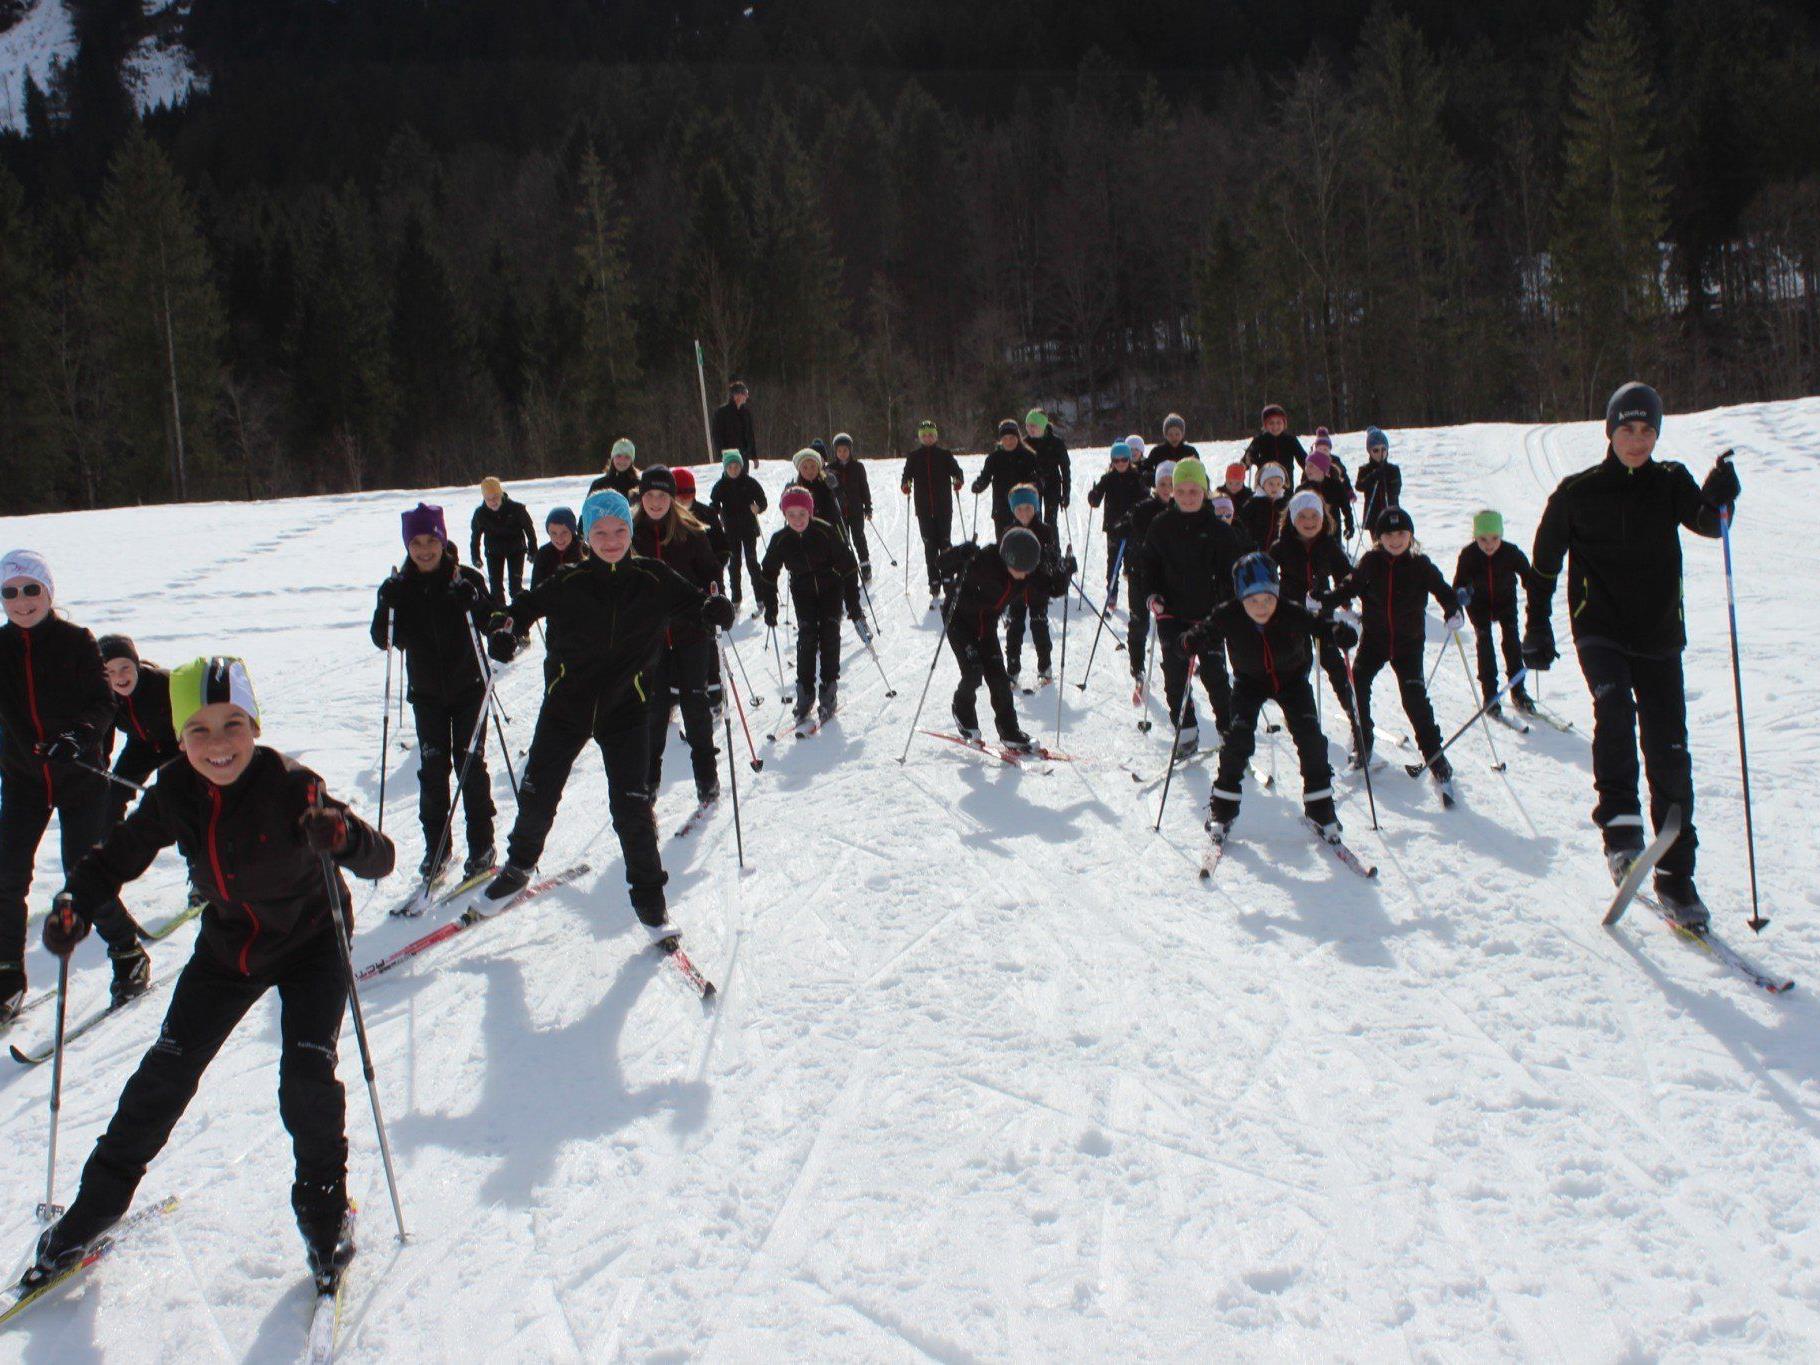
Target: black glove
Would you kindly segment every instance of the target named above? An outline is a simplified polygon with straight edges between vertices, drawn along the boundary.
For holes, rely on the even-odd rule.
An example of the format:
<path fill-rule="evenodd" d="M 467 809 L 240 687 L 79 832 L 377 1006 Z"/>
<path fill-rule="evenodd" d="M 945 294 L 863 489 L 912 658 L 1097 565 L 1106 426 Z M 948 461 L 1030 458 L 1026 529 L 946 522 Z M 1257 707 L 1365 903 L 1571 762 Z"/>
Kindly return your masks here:
<path fill-rule="evenodd" d="M 983 476 L 972 485 L 971 491 L 977 495 L 982 493 L 988 485 L 989 481 Z"/>
<path fill-rule="evenodd" d="M 777 626 L 778 614 L 778 609 L 775 602 L 767 602 L 764 607 L 764 620 L 767 627 L 773 629 Z"/>
<path fill-rule="evenodd" d="M 1200 655 L 1206 651 L 1210 642 L 1204 623 L 1196 625 L 1181 633 L 1176 640 L 1176 650 L 1185 656 Z"/>
<path fill-rule="evenodd" d="M 1547 671 L 1559 657 L 1551 624 L 1538 622 L 1531 624 L 1522 641 L 1521 651 L 1524 665 L 1532 671 Z"/>
<path fill-rule="evenodd" d="M 55 763 L 73 762 L 82 756 L 87 746 L 82 735 L 75 731 L 67 731 L 37 746 L 38 753 L 42 758 Z"/>
<path fill-rule="evenodd" d="M 496 662 L 509 663 L 515 655 L 518 643 L 517 638 L 510 629 L 500 629 L 490 632 L 488 643 L 488 654 Z"/>
<path fill-rule="evenodd" d="M 1343 651 L 1350 650 L 1358 644 L 1360 634 L 1348 621 L 1334 620 L 1330 638 L 1335 645 Z"/>
<path fill-rule="evenodd" d="M 704 605 L 701 615 L 704 623 L 722 630 L 730 629 L 734 625 L 735 617 L 734 610 L 729 600 L 717 594 L 711 594 Z"/>
<path fill-rule="evenodd" d="M 1718 457 L 1702 486 L 1702 499 L 1713 507 L 1724 508 L 1734 503 L 1742 490 L 1733 465 L 1733 452 L 1729 450 Z"/>
<path fill-rule="evenodd" d="M 1455 593 L 1459 608 L 1463 611 L 1470 605 L 1474 592 L 1473 585 L 1467 584 L 1455 587 Z"/>
<path fill-rule="evenodd" d="M 347 850 L 349 831 L 345 813 L 338 808 L 316 804 L 307 808 L 299 818 L 298 826 L 306 844 L 314 854 L 332 856 Z"/>
<path fill-rule="evenodd" d="M 857 634 L 863 643 L 871 643 L 873 634 L 868 622 L 862 614 L 851 618 Z"/>
<path fill-rule="evenodd" d="M 470 610 L 482 603 L 486 597 L 485 591 L 479 585 L 457 572 L 452 579 L 448 589 L 449 595 Z"/>
<path fill-rule="evenodd" d="M 1060 500 L 1059 505 L 1061 509 L 1068 509 L 1070 506 L 1070 497 L 1067 495 L 1063 495 Z"/>
<path fill-rule="evenodd" d="M 401 574 L 394 572 L 385 579 L 378 588 L 377 598 L 380 606 L 387 609 L 395 609 L 402 598 L 404 590 L 404 581 Z"/>
<path fill-rule="evenodd" d="M 1071 580 L 1077 573 L 1079 568 L 1077 558 L 1070 552 L 1063 559 L 1060 566 L 1064 576 Z"/>
<path fill-rule="evenodd" d="M 497 632 L 503 630 L 511 630 L 513 623 L 509 613 L 503 610 L 495 610 L 489 616 L 486 626 L 487 633 Z"/>
<path fill-rule="evenodd" d="M 75 910 L 73 898 L 67 891 L 56 896 L 42 932 L 43 944 L 56 957 L 68 957 L 90 931 L 90 922 Z"/>

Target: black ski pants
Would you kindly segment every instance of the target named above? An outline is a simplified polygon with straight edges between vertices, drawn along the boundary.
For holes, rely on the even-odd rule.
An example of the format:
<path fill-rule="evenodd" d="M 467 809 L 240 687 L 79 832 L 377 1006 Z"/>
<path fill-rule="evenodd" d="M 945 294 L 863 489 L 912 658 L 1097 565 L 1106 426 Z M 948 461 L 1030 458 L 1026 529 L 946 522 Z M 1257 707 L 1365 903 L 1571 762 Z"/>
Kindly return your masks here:
<path fill-rule="evenodd" d="M 1231 725 L 1223 745 L 1211 795 L 1210 812 L 1214 819 L 1230 823 L 1238 813 L 1245 771 L 1256 749 L 1256 729 L 1264 702 L 1275 700 L 1283 714 L 1285 725 L 1296 747 L 1302 778 L 1305 813 L 1324 824 L 1334 819 L 1331 766 L 1327 754 L 1327 740 L 1317 719 L 1314 693 L 1308 676 L 1285 679 L 1280 690 L 1273 694 L 1267 682 L 1239 675 L 1232 684 Z"/>
<path fill-rule="evenodd" d="M 197 952 L 181 971 L 158 1038 L 124 1088 L 115 1113 L 84 1167 L 79 1192 L 66 1215 L 72 1235 L 83 1241 L 117 1220 L 126 1210 L 149 1162 L 162 1150 L 196 1092 L 202 1074 L 243 1017 L 268 989 L 276 988 L 280 996 L 278 1090 L 280 1117 L 292 1140 L 297 1185 L 341 1186 L 346 1175 L 345 1093 L 336 1073 L 338 1043 L 347 993 L 347 974 L 333 926 L 325 922 L 264 974 L 247 976 L 218 964 L 204 952 Z"/>
<path fill-rule="evenodd" d="M 834 687 L 840 678 L 842 604 L 838 591 L 832 587 L 823 586 L 806 592 L 791 591 L 796 618 L 796 705 L 800 711 L 816 696 L 817 676 L 824 688 Z"/>
<path fill-rule="evenodd" d="M 1158 642 L 1170 720 L 1173 727 L 1179 719 L 1181 730 L 1198 729 L 1198 721 L 1192 696 L 1187 686 L 1190 656 L 1179 649 L 1179 640 L 1193 622 L 1175 619 L 1157 621 Z M 1198 656 L 1197 673 L 1214 709 L 1216 728 L 1224 733 L 1230 724 L 1232 700 L 1231 683 L 1223 650 L 1216 646 Z"/>
<path fill-rule="evenodd" d="M 1388 663 L 1397 679 L 1404 711 L 1410 723 L 1419 749 L 1424 759 L 1431 759 L 1438 753 L 1443 742 L 1425 686 L 1423 665 L 1424 643 L 1420 638 L 1398 647 L 1394 656 L 1389 655 L 1381 638 L 1366 636 L 1355 655 L 1353 676 L 1363 741 L 1368 752 L 1374 742 L 1374 724 L 1371 714 L 1371 689 L 1377 675 Z"/>
<path fill-rule="evenodd" d="M 1048 616 L 1050 598 L 1032 593 L 1028 603 L 1020 592 L 1011 599 L 1006 614 L 1005 651 L 1008 673 L 1015 674 L 1021 671 L 1022 649 L 1027 625 L 1034 647 L 1038 672 L 1047 672 L 1051 666 L 1052 640 Z"/>
<path fill-rule="evenodd" d="M 757 526 L 748 529 L 727 528 L 730 544 L 728 567 L 732 601 L 737 605 L 742 599 L 742 559 L 756 585 L 760 567 L 760 557 L 758 548 L 759 534 Z"/>
<path fill-rule="evenodd" d="M 684 736 L 690 748 L 691 763 L 698 799 L 718 789 L 718 750 L 714 742 L 713 706 L 718 688 L 714 675 L 716 652 L 712 640 L 665 647 L 648 673 L 655 703 L 649 709 L 647 784 L 654 798 L 661 781 L 663 755 L 668 739 L 671 708 L 680 709 Z"/>
<path fill-rule="evenodd" d="M 1514 597 L 1494 609 L 1472 607 L 1466 613 L 1475 633 L 1478 678 L 1481 686 L 1482 700 L 1489 700 L 1499 691 L 1499 675 L 1493 634 L 1494 628 L 1499 633 L 1505 677 L 1514 676 L 1522 666 L 1517 604 Z"/>
<path fill-rule="evenodd" d="M 1683 815 L 1683 831 L 1658 866 L 1661 871 L 1693 875 L 1698 841 L 1694 825 L 1694 790 L 1688 740 L 1682 655 L 1678 652 L 1656 659 L 1628 652 L 1613 644 L 1588 640 L 1578 643 L 1579 662 L 1593 699 L 1592 757 L 1597 801 L 1591 817 L 1604 833 L 1607 848 L 1635 848 L 1644 843 L 1639 798 L 1639 745 L 1648 782 L 1652 825 L 1659 828 L 1672 804 L 1681 806 Z"/>
<path fill-rule="evenodd" d="M 106 779 L 77 769 L 55 769 L 48 785 L 41 771 L 0 770 L 0 964 L 23 965 L 27 918 L 27 898 L 31 885 L 37 850 L 54 809 L 59 819 L 62 864 L 66 877 L 109 832 L 111 815 Z M 94 925 L 111 947 L 125 948 L 136 941 L 135 926 L 117 897 L 95 911 Z"/>
<path fill-rule="evenodd" d="M 451 814 L 450 773 L 466 774 L 461 783 L 469 855 L 482 854 L 493 846 L 495 812 L 485 755 L 486 737 L 482 715 L 483 690 L 460 702 L 446 703 L 413 695 L 411 703 L 418 739 L 419 815 L 427 853 L 437 848 Z M 445 849 L 453 848 L 454 838 L 451 829 Z"/>
<path fill-rule="evenodd" d="M 1146 670 L 1145 656 L 1151 623 L 1151 616 L 1145 603 L 1146 594 L 1139 575 L 1127 570 L 1125 574 L 1128 618 L 1127 639 L 1130 669 L 1135 680 L 1141 682 Z"/>
<path fill-rule="evenodd" d="M 505 606 L 520 596 L 526 555 L 521 543 L 517 550 L 496 549 L 490 544 L 484 544 L 484 550 L 490 591 L 494 601 Z M 501 590 L 509 583 L 510 593 L 506 596 Z"/>
<path fill-rule="evenodd" d="M 1352 734 L 1356 746 L 1359 737 L 1352 719 L 1353 691 L 1343 652 L 1332 641 L 1321 640 L 1318 650 L 1318 661 L 1326 675 L 1345 717 L 1347 728 Z"/>
<path fill-rule="evenodd" d="M 952 515 L 928 516 L 918 513 L 917 524 L 925 558 L 926 575 L 931 598 L 941 592 L 937 569 L 937 563 L 942 553 L 952 546 Z"/>
<path fill-rule="evenodd" d="M 1020 733 L 1012 692 L 996 629 L 980 638 L 951 626 L 946 633 L 960 669 L 960 679 L 952 699 L 953 713 L 960 723 L 970 729 L 979 729 L 976 699 L 982 681 L 987 688 L 999 738 L 1006 739 Z"/>
<path fill-rule="evenodd" d="M 517 817 L 506 848 L 513 865 L 528 869 L 539 862 L 575 758 L 591 740 L 600 749 L 608 783 L 608 813 L 621 847 L 631 903 L 641 921 L 659 925 L 666 917 L 664 886 L 668 878 L 662 866 L 648 776 L 650 685 L 647 675 L 640 675 L 617 700 L 602 699 L 600 684 L 566 674 L 545 694 L 521 780 Z"/>

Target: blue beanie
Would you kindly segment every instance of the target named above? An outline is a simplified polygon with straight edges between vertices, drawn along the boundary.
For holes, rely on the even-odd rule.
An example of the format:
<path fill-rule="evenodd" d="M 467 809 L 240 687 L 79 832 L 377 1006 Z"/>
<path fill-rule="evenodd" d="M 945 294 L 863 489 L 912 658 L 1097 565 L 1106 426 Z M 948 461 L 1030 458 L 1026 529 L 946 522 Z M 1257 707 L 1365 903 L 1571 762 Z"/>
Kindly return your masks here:
<path fill-rule="evenodd" d="M 1370 426 L 1366 429 L 1365 438 L 1368 450 L 1376 446 L 1383 446 L 1388 450 L 1389 442 L 1383 431 L 1375 426 Z"/>
<path fill-rule="evenodd" d="M 1131 448 L 1126 440 L 1114 441 L 1110 449 L 1109 459 L 1114 460 L 1123 458 L 1128 460 L 1132 458 Z"/>
<path fill-rule="evenodd" d="M 546 529 L 553 525 L 564 525 L 573 533 L 578 532 L 578 524 L 575 512 L 567 506 L 559 506 L 552 509 L 546 518 Z"/>
<path fill-rule="evenodd" d="M 1019 484 L 1010 490 L 1007 496 L 1007 507 L 1013 511 L 1022 504 L 1040 509 L 1040 492 L 1033 484 Z"/>
<path fill-rule="evenodd" d="M 590 534 L 593 524 L 603 516 L 616 518 L 631 526 L 631 512 L 627 499 L 615 490 L 607 489 L 591 494 L 583 503 L 581 511 L 581 529 L 584 537 Z"/>

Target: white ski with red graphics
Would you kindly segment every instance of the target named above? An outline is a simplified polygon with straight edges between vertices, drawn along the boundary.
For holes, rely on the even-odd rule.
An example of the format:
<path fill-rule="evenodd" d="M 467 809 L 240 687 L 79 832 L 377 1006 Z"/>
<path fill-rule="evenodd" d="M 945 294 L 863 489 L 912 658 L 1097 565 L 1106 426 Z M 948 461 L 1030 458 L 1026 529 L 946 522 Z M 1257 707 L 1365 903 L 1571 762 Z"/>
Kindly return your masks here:
<path fill-rule="evenodd" d="M 178 1196 L 173 1195 L 129 1214 L 90 1244 L 83 1256 L 63 1270 L 40 1283 L 28 1285 L 22 1280 L 6 1290 L 8 1296 L 0 1310 L 0 1324 L 9 1323 L 31 1307 L 57 1292 L 90 1270 L 124 1240 L 147 1224 L 174 1211 L 180 1202 Z"/>
<path fill-rule="evenodd" d="M 1005 763 L 1023 770 L 1041 772 L 1047 770 L 1029 767 L 1025 761 L 1033 759 L 1045 762 L 1073 762 L 1073 756 L 1037 744 L 1028 750 L 1015 749 L 1001 744 L 995 745 L 986 743 L 983 739 L 969 739 L 963 736 L 949 733 L 924 730 L 922 733 L 979 753 L 996 757 Z"/>
<path fill-rule="evenodd" d="M 460 916 L 362 969 L 356 975 L 356 981 L 368 981 L 393 969 L 408 960 L 474 927 L 520 906 L 551 890 L 574 881 L 590 871 L 590 865 L 582 861 L 553 875 L 531 883 L 496 906 L 484 909 L 478 904 L 469 906 Z"/>
<path fill-rule="evenodd" d="M 657 942 L 654 946 L 658 952 L 676 967 L 682 979 L 705 1005 L 716 995 L 716 987 L 696 967 L 681 947 L 679 935 L 672 935 Z"/>
<path fill-rule="evenodd" d="M 1377 878 L 1378 870 L 1375 865 L 1368 866 L 1336 835 L 1329 836 L 1316 821 L 1305 816 L 1302 821 L 1319 842 L 1330 851 L 1343 866 L 1361 877 L 1369 880 Z"/>
<path fill-rule="evenodd" d="M 670 837 L 678 840 L 688 837 L 704 825 L 718 807 L 719 797 L 717 796 L 706 801 L 700 802 L 684 819 Z"/>
<path fill-rule="evenodd" d="M 76 1040 L 160 989 L 164 982 L 162 978 L 155 980 L 145 992 L 119 1003 L 110 1002 L 65 1027 L 64 1040 L 66 1048 Z M 23 1065 L 35 1066 L 49 1059 L 55 1052 L 54 1037 L 31 1049 L 22 1049 L 15 1045 L 9 1049 L 13 1060 Z"/>

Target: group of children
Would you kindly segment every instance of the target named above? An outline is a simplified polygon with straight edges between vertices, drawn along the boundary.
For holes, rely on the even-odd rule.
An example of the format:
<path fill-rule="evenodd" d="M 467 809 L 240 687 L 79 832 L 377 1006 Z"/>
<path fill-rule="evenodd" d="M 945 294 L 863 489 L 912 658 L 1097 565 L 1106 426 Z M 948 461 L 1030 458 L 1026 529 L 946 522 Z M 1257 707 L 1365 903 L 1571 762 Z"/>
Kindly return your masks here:
<path fill-rule="evenodd" d="M 1142 701 L 1147 640 L 1161 656 L 1177 761 L 1200 744 L 1191 685 L 1199 672 L 1222 739 L 1206 827 L 1221 842 L 1234 822 L 1263 704 L 1274 701 L 1301 759 L 1305 818 L 1331 841 L 1340 833 L 1311 668 L 1318 659 L 1352 726 L 1354 764 L 1372 763 L 1371 682 L 1390 667 L 1428 770 L 1444 785 L 1451 776 L 1423 681 L 1427 601 L 1439 604 L 1449 633 L 1473 623 L 1486 702 L 1499 698 L 1499 645 L 1507 678 L 1557 660 L 1550 610 L 1556 577 L 1568 572 L 1575 646 L 1594 696 L 1595 813 L 1614 878 L 1622 878 L 1644 847 L 1636 748 L 1640 721 L 1655 825 L 1677 807 L 1686 821 L 1655 881 L 1660 901 L 1683 926 L 1702 928 L 1707 914 L 1692 883 L 1695 843 L 1681 671 L 1680 529 L 1717 536 L 1740 491 L 1726 456 L 1699 485 L 1682 465 L 1652 460 L 1663 412 L 1654 390 L 1629 384 L 1608 404 L 1606 460 L 1563 481 L 1543 513 L 1532 567 L 1492 510 L 1478 511 L 1450 581 L 1420 550 L 1384 434 L 1372 427 L 1356 491 L 1322 431 L 1304 455 L 1280 408 L 1266 408 L 1260 436 L 1217 488 L 1174 414 L 1152 450 L 1136 437 L 1117 442 L 1087 497 L 1106 529 L 1108 589 L 1126 578 L 1133 677 Z M 352 1256 L 346 1185 L 345 1099 L 335 1064 L 350 975 L 351 900 L 341 874 L 379 880 L 395 863 L 393 843 L 328 794 L 318 774 L 259 742 L 261 712 L 243 661 L 201 657 L 166 674 L 122 635 L 93 636 L 55 611 L 55 579 L 42 555 L 15 549 L 0 565 L 0 1023 L 24 1007 L 26 899 L 38 845 L 54 811 L 61 823 L 65 879 L 42 929 L 46 948 L 65 960 L 93 926 L 107 942 L 116 1004 L 150 988 L 149 959 L 120 893 L 174 843 L 204 908 L 194 954 L 179 975 L 160 1037 L 128 1082 L 67 1212 L 41 1234 L 26 1285 L 54 1277 L 119 1219 L 226 1038 L 265 990 L 280 992 L 279 1108 L 297 1159 L 291 1202 L 319 1285 Z M 849 439 L 836 437 L 832 462 L 806 447 L 779 502 L 785 524 L 756 555 L 764 494 L 733 450 L 706 506 L 685 469 L 635 468 L 625 441 L 576 514 L 555 508 L 536 547 L 526 512 L 489 479 L 473 521 L 472 559 L 484 552 L 492 582 L 459 561 L 440 508 L 422 503 L 400 514 L 404 561 L 379 587 L 370 633 L 375 647 L 402 650 L 417 730 L 425 886 L 452 861 L 454 775 L 466 815 L 466 870 L 495 906 L 529 885 L 577 755 L 592 741 L 601 752 L 632 908 L 659 947 L 674 947 L 653 805 L 672 708 L 680 709 L 700 802 L 718 797 L 713 727 L 720 686 L 718 633 L 734 625 L 742 559 L 767 622 L 775 625 L 785 569 L 799 629 L 796 711 L 836 708 L 841 615 L 870 643 L 862 602 L 871 491 Z M 928 421 L 902 466 L 901 489 L 922 530 L 929 577 L 961 675 L 951 708 L 964 738 L 978 741 L 977 689 L 987 687 L 1000 741 L 1026 749 L 1012 693 L 1026 629 L 1048 677 L 1047 605 L 1079 572 L 1054 523 L 1069 501 L 1067 453 L 1035 411 L 1021 428 L 1008 420 L 974 490 L 993 489 L 994 540 L 952 546 L 953 501 L 965 478 Z M 494 662 L 509 663 L 538 624 L 546 628 L 543 696 L 500 866 L 484 747 Z M 1373 544 L 1353 563 L 1344 546 L 1353 501 Z M 1517 639 L 1518 592 L 1528 592 L 1528 629 Z M 1504 683 L 1517 709 L 1533 707 L 1523 687 Z M 535 554 L 529 588 L 512 560 Z"/>

